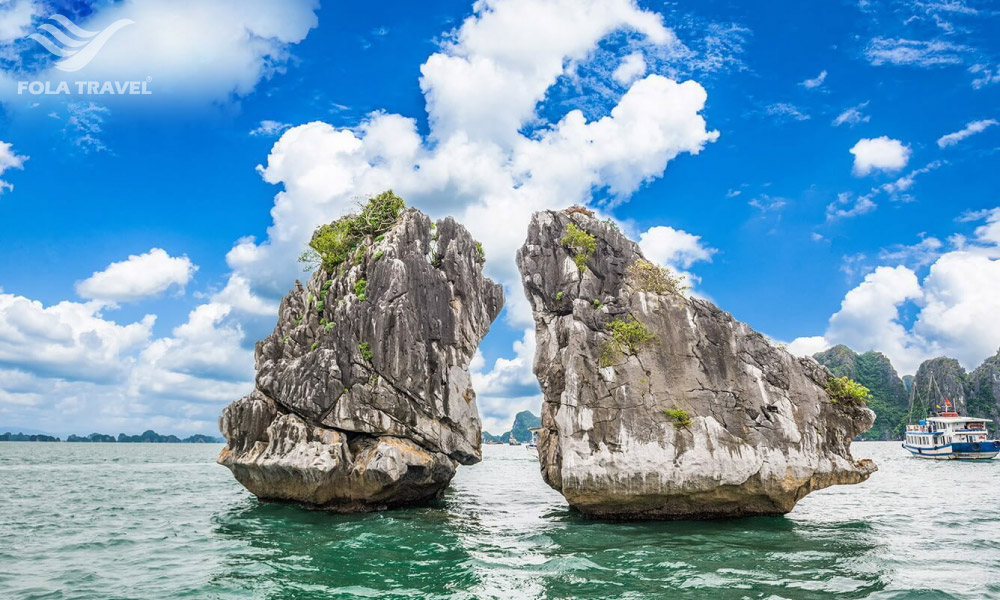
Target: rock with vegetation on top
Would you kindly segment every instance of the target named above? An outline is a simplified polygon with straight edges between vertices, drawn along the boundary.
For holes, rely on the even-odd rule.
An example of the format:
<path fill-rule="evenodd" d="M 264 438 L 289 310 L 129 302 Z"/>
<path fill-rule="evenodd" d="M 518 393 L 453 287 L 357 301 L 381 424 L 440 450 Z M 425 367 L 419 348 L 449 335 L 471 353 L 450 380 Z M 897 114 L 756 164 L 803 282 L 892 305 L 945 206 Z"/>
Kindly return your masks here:
<path fill-rule="evenodd" d="M 543 479 L 586 516 L 617 519 L 672 519 L 784 514 L 809 492 L 832 485 L 860 483 L 877 469 L 870 460 L 854 461 L 849 448 L 853 439 L 870 428 L 875 416 L 864 404 L 867 392 L 849 380 L 839 380 L 811 358 L 796 358 L 707 301 L 683 296 L 681 280 L 644 259 L 638 247 L 610 223 L 597 220 L 587 210 L 576 207 L 567 211 L 535 213 L 517 259 L 526 293 L 534 312 L 537 345 L 534 368 L 544 394 L 539 451 Z"/>
<path fill-rule="evenodd" d="M 422 502 L 439 496 L 453 477 L 458 464 L 473 464 L 481 460 L 481 427 L 467 365 L 503 304 L 502 288 L 482 275 L 484 257 L 481 248 L 461 225 L 449 218 L 434 223 L 418 210 L 404 208 L 401 200 L 389 192 L 374 198 L 359 212 L 317 229 L 305 259 L 319 265 L 306 285 L 297 284 L 280 303 L 278 322 L 272 334 L 256 345 L 256 390 L 225 409 L 219 425 L 228 442 L 218 458 L 244 486 L 261 499 L 289 501 L 340 511 L 371 510 Z"/>

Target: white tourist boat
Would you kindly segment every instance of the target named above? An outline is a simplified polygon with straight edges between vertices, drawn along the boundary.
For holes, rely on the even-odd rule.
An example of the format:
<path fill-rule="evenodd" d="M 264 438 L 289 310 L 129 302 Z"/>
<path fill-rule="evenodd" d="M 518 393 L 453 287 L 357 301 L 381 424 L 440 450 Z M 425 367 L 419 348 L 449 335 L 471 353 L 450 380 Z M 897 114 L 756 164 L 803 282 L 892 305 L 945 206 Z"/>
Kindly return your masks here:
<path fill-rule="evenodd" d="M 1000 441 L 990 438 L 987 424 L 992 420 L 976 417 L 960 416 L 948 398 L 944 398 L 940 388 L 935 384 L 933 372 L 929 378 L 926 397 L 930 399 L 932 388 L 936 393 L 941 404 L 936 404 L 928 417 L 907 425 L 904 441 L 902 447 L 916 457 L 939 460 L 992 460 L 1000 451 Z M 910 405 L 910 414 L 912 419 L 916 389 L 915 384 L 911 390 Z"/>
<path fill-rule="evenodd" d="M 972 417 L 959 416 L 957 412 L 948 411 L 936 416 L 928 417 L 913 425 L 908 425 L 903 448 L 916 457 L 943 460 L 960 459 L 969 460 L 992 459 L 1000 452 L 1000 441 L 989 439 L 987 424 L 991 420 Z"/>

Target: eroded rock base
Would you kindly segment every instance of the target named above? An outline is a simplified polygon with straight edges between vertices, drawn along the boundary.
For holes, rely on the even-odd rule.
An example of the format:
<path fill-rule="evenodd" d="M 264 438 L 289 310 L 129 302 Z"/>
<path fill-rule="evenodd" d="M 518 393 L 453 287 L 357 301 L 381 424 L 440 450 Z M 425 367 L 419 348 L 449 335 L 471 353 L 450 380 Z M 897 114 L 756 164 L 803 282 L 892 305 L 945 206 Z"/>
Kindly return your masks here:
<path fill-rule="evenodd" d="M 219 462 L 229 468 L 240 483 L 261 500 L 290 502 L 340 512 L 361 512 L 421 504 L 440 497 L 454 475 L 458 463 L 442 453 L 427 451 L 411 441 L 397 437 L 352 433 L 311 425 L 296 415 L 283 410 L 258 391 L 226 407 L 221 422 L 230 442 L 220 455 Z"/>

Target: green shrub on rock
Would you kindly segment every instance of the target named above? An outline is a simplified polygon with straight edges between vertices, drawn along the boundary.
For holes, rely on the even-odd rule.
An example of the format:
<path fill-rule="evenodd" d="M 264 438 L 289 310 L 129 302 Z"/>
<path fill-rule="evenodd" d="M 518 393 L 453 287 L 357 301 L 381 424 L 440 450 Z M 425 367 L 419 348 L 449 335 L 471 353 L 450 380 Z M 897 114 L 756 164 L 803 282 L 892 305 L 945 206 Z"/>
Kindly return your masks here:
<path fill-rule="evenodd" d="M 577 267 L 580 271 L 584 270 L 589 259 L 596 249 L 597 242 L 594 236 L 579 228 L 573 222 L 567 225 L 565 236 L 561 238 L 560 243 L 572 252 L 574 261 Z"/>
<path fill-rule="evenodd" d="M 298 258 L 310 270 L 318 266 L 330 273 L 353 254 L 358 261 L 363 255 L 364 249 L 359 247 L 366 238 L 375 238 L 383 234 L 394 225 L 405 207 L 404 201 L 389 190 L 371 198 L 362 207 L 358 214 L 347 215 L 332 223 L 323 225 L 316 229 L 309 243 L 309 248 Z"/>
<path fill-rule="evenodd" d="M 872 399 L 871 391 L 866 387 L 845 376 L 843 377 L 830 377 L 827 383 L 826 390 L 830 397 L 833 403 L 843 402 L 848 403 L 858 403 L 862 404 L 866 403 Z"/>
<path fill-rule="evenodd" d="M 615 318 L 607 323 L 606 327 L 611 334 L 614 345 L 619 352 L 630 355 L 635 355 L 643 344 L 655 339 L 655 335 L 644 325 L 630 315 L 624 318 Z"/>
<path fill-rule="evenodd" d="M 687 410 L 679 409 L 666 409 L 664 412 L 667 417 L 671 419 L 677 428 L 686 428 L 690 426 L 692 422 L 691 417 Z"/>
<path fill-rule="evenodd" d="M 370 199 L 363 207 L 360 213 L 354 219 L 354 226 L 360 235 L 375 237 L 384 233 L 394 225 L 405 206 L 404 201 L 389 190 Z"/>
<path fill-rule="evenodd" d="M 321 225 L 314 233 L 309 243 L 309 248 L 299 257 L 299 261 L 305 263 L 307 271 L 320 265 L 326 271 L 331 272 L 341 263 L 346 260 L 359 242 L 353 228 L 350 215 L 330 224 Z"/>

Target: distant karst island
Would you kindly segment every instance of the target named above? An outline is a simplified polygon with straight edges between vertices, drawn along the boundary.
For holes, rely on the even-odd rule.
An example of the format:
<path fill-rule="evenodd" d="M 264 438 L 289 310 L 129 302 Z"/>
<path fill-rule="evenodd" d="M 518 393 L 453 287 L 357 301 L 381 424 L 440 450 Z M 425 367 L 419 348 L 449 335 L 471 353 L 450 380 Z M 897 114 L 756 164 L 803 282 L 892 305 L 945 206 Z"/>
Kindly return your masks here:
<path fill-rule="evenodd" d="M 529 411 L 523 411 L 516 414 L 511 429 L 499 435 L 493 435 L 485 431 L 482 434 L 483 442 L 489 444 L 507 444 L 511 438 L 520 443 L 527 443 L 531 441 L 532 435 L 530 429 L 540 427 L 541 423 L 540 417 L 535 415 Z"/>
<path fill-rule="evenodd" d="M 111 435 L 94 433 L 84 436 L 72 434 L 67 437 L 65 442 L 94 443 L 92 442 L 109 443 L 224 443 L 225 440 L 220 437 L 198 434 L 183 438 L 173 435 L 162 435 L 152 430 L 148 430 L 138 435 L 128 435 L 122 432 L 116 437 Z M 8 432 L 0 434 L 0 441 L 25 442 L 58 442 L 62 441 L 59 437 L 38 433 L 27 434 Z"/>

